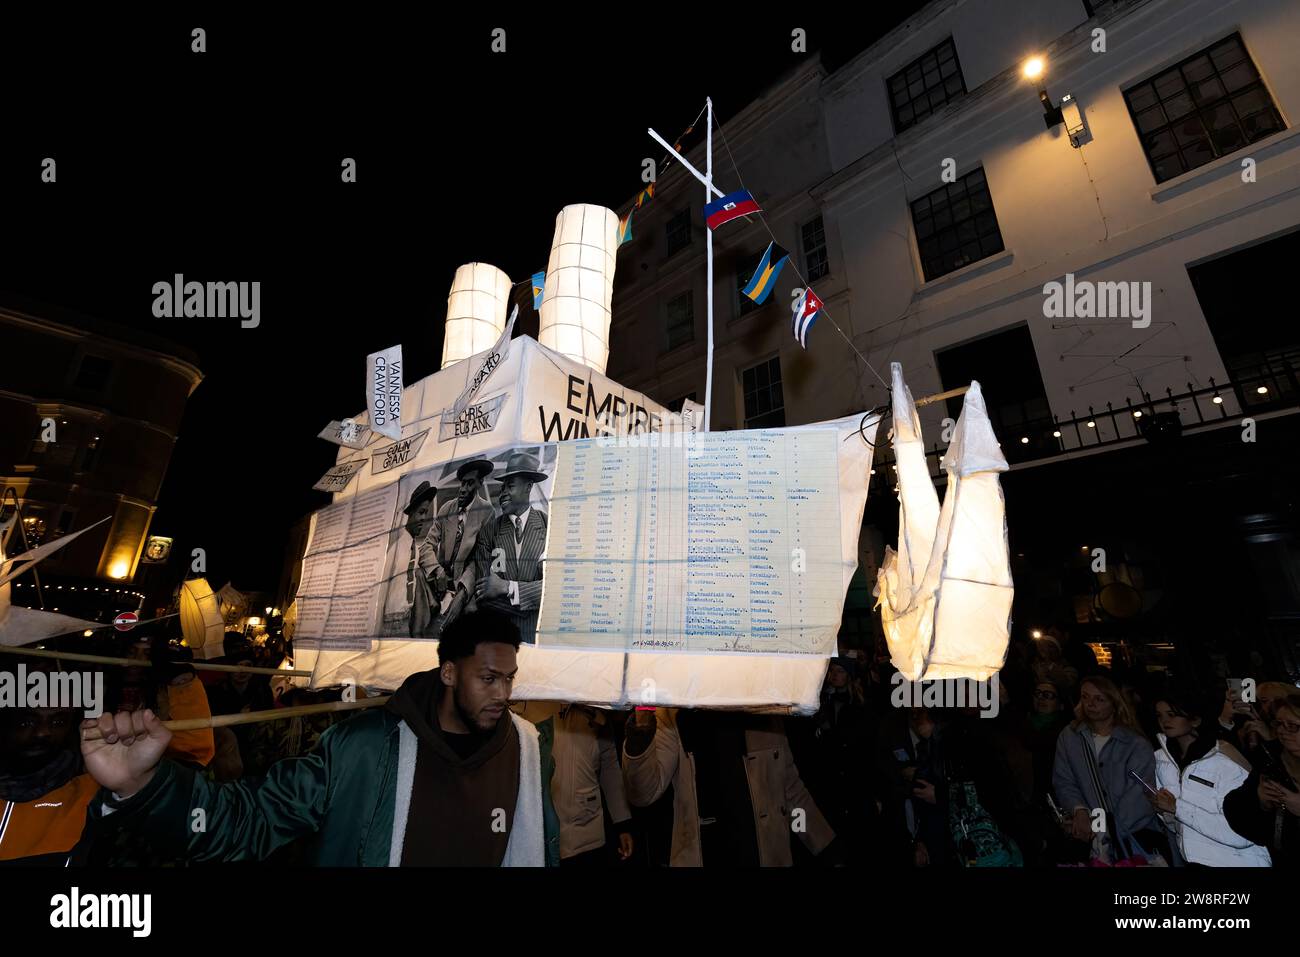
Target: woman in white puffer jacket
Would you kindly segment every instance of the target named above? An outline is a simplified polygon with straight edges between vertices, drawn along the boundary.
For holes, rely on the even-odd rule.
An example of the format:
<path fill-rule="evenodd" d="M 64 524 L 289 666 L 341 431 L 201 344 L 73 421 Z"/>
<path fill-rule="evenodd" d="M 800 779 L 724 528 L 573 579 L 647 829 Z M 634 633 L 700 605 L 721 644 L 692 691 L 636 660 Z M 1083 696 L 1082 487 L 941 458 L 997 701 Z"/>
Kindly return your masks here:
<path fill-rule="evenodd" d="M 1269 867 L 1272 863 L 1268 850 L 1238 835 L 1228 824 L 1223 812 L 1224 797 L 1245 782 L 1251 770 L 1247 760 L 1230 744 L 1216 739 L 1213 722 L 1207 722 L 1173 693 L 1163 695 L 1156 701 L 1156 716 L 1161 729 L 1155 756 L 1158 791 L 1150 799 L 1174 834 L 1182 856 L 1188 864 L 1217 867 Z"/>

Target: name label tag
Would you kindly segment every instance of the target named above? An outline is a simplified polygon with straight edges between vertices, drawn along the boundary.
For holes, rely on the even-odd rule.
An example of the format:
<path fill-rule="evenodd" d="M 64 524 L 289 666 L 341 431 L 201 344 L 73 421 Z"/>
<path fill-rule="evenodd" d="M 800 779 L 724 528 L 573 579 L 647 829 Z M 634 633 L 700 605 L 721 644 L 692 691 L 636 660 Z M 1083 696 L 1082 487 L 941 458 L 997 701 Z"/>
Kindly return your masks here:
<path fill-rule="evenodd" d="M 1211 782 L 1195 775 L 1189 775 L 1189 779 L 1207 787 L 1213 788 L 1214 784 Z"/>

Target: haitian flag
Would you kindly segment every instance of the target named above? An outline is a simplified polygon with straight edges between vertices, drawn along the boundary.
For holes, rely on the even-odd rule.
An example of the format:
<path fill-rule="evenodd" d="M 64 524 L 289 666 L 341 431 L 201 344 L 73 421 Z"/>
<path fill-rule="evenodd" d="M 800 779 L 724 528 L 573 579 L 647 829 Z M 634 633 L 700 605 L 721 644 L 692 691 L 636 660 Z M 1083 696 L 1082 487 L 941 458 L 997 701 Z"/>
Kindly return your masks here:
<path fill-rule="evenodd" d="M 707 227 L 713 229 L 736 218 L 762 211 L 748 190 L 739 190 L 707 204 L 704 209 Z"/>

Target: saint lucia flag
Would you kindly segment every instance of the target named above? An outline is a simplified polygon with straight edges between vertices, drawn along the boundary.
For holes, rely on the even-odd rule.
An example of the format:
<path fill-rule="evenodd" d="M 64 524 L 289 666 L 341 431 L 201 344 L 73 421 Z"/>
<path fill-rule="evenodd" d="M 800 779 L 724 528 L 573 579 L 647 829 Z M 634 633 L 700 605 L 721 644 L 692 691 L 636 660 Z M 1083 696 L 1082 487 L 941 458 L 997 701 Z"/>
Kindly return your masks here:
<path fill-rule="evenodd" d="M 741 292 L 759 305 L 765 302 L 774 287 L 777 278 L 788 258 L 788 252 L 772 242 L 763 255 L 754 274 L 749 283 Z"/>
<path fill-rule="evenodd" d="M 620 246 L 632 239 L 632 220 L 635 209 L 629 211 L 625 218 L 619 219 L 618 232 L 618 245 Z"/>
<path fill-rule="evenodd" d="M 823 307 L 823 303 L 811 289 L 805 289 L 803 293 L 794 303 L 792 307 L 792 333 L 801 346 L 806 349 L 806 336 L 809 329 L 820 313 Z"/>
<path fill-rule="evenodd" d="M 545 272 L 543 271 L 534 274 L 531 278 L 534 309 L 540 311 L 540 307 L 544 288 Z"/>

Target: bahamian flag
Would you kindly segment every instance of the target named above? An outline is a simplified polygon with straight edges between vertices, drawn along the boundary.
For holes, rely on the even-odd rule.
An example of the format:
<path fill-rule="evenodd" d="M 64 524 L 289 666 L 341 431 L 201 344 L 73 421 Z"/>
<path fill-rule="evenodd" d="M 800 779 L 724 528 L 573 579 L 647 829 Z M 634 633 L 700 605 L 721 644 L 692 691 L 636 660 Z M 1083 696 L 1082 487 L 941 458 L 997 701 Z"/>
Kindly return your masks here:
<path fill-rule="evenodd" d="M 741 292 L 757 304 L 763 304 L 774 288 L 777 277 L 788 259 L 788 252 L 773 241 L 763 255 L 752 278 Z"/>
<path fill-rule="evenodd" d="M 540 311 L 540 307 L 544 288 L 545 271 L 541 271 L 534 274 L 531 278 L 533 299 L 534 309 Z"/>
<path fill-rule="evenodd" d="M 618 229 L 618 245 L 620 246 L 632 239 L 632 220 L 635 209 L 629 211 L 625 217 L 619 220 Z"/>

